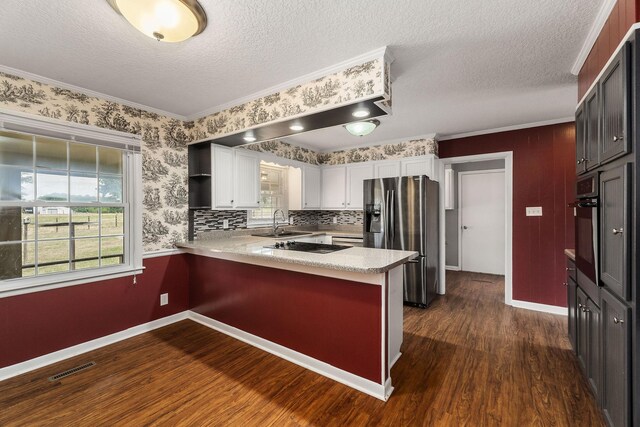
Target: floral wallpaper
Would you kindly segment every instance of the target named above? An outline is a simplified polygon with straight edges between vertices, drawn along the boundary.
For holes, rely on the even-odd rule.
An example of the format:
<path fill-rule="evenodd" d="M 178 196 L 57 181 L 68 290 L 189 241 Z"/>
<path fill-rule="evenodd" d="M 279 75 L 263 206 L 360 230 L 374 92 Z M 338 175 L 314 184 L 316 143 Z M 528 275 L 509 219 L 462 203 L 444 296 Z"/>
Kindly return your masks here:
<path fill-rule="evenodd" d="M 174 242 L 184 240 L 187 235 L 188 213 L 187 166 L 187 143 L 194 139 L 194 124 L 159 115 L 154 113 L 64 89 L 5 73 L 0 73 L 0 107 L 46 117 L 141 135 L 142 139 L 143 185 L 143 242 L 145 251 L 152 251 L 172 247 Z"/>
<path fill-rule="evenodd" d="M 222 136 L 239 132 L 243 130 L 274 121 L 301 115 L 306 115 L 322 110 L 353 102 L 362 98 L 369 98 L 376 95 L 385 96 L 385 83 L 384 60 L 381 58 L 372 60 L 291 88 L 212 114 L 196 120 L 196 140 Z"/>
<path fill-rule="evenodd" d="M 434 139 L 421 138 L 398 143 L 356 148 L 325 153 L 317 153 L 311 150 L 299 147 L 280 140 L 270 141 L 244 146 L 242 148 L 263 152 L 267 152 L 283 158 L 319 165 L 335 165 L 352 163 L 413 157 L 429 154 L 438 155 L 438 142 Z"/>

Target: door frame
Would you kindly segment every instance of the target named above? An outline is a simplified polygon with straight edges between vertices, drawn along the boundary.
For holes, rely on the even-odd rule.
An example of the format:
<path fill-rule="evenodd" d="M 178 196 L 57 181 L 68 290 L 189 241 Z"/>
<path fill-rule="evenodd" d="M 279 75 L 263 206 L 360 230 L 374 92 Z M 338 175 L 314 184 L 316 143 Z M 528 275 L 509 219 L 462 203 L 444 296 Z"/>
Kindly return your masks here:
<path fill-rule="evenodd" d="M 446 290 L 445 269 L 446 268 L 444 255 L 446 250 L 445 241 L 445 232 L 444 185 L 444 175 L 445 165 L 483 161 L 490 160 L 504 160 L 505 184 L 505 304 L 512 305 L 512 293 L 513 237 L 513 151 L 454 157 L 440 159 L 439 178 L 440 176 L 440 247 L 440 265 L 441 277 L 439 291 L 440 294 L 445 294 Z"/>
<path fill-rule="evenodd" d="M 503 173 L 506 182 L 506 168 L 504 169 L 493 169 L 470 171 L 466 171 L 458 172 L 457 188 L 458 194 L 457 202 L 458 210 L 457 220 L 458 226 L 458 268 L 463 271 L 462 264 L 462 209 L 461 211 L 462 203 L 462 181 L 461 176 L 466 175 L 488 174 L 493 173 Z M 506 272 L 506 262 L 505 264 L 505 274 Z M 506 192 L 505 196 L 506 199 Z"/>

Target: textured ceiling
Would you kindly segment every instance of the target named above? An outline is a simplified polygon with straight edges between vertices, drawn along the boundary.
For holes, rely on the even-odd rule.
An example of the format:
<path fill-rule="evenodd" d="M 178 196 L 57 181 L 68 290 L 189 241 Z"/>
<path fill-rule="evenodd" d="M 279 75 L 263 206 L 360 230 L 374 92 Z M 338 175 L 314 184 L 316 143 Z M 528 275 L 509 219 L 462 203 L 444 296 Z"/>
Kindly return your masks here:
<path fill-rule="evenodd" d="M 208 15 L 208 27 L 201 35 L 180 44 L 161 44 L 139 33 L 111 9 L 105 0 L 2 0 L 0 19 L 0 64 L 184 116 L 189 116 L 388 45 L 396 59 L 393 68 L 394 112 L 374 134 L 357 140 L 339 129 L 316 132 L 299 138 L 300 142 L 323 150 L 431 133 L 452 134 L 556 119 L 573 115 L 577 95 L 576 78 L 569 71 L 603 0 L 305 0 L 199 0 Z"/>

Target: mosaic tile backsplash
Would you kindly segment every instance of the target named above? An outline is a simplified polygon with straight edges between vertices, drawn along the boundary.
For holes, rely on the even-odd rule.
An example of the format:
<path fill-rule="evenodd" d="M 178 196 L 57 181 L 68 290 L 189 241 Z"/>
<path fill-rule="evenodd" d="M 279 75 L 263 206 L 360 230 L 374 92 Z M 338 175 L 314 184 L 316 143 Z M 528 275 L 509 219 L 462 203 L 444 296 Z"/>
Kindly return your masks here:
<path fill-rule="evenodd" d="M 204 232 L 223 229 L 223 220 L 229 220 L 229 230 L 247 229 L 247 210 L 196 210 L 194 213 L 194 232 L 196 239 Z M 293 217 L 293 226 L 324 225 L 332 225 L 335 216 L 337 225 L 363 225 L 363 211 L 312 211 L 302 210 L 300 211 L 289 211 L 289 216 Z"/>

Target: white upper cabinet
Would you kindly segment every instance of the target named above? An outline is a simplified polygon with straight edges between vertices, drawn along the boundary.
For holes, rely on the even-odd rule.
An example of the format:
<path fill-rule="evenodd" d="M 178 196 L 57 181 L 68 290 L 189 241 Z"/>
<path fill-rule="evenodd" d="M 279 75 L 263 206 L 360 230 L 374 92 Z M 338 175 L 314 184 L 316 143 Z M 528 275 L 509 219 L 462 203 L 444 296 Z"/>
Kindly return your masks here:
<path fill-rule="evenodd" d="M 402 176 L 426 175 L 433 180 L 437 180 L 437 177 L 434 176 L 434 155 L 426 155 L 428 156 L 423 156 L 412 158 L 403 159 L 401 162 L 402 170 Z"/>
<path fill-rule="evenodd" d="M 260 158 L 258 153 L 243 149 L 235 150 L 235 164 L 234 172 L 235 176 L 234 199 L 234 207 L 239 208 L 258 208 L 260 203 Z"/>
<path fill-rule="evenodd" d="M 321 208 L 326 209 L 346 209 L 346 166 L 328 166 L 321 169 L 321 173 L 322 189 Z"/>
<path fill-rule="evenodd" d="M 305 165 L 303 168 L 303 189 L 302 196 L 304 209 L 320 209 L 321 205 L 321 177 L 320 166 Z"/>
<path fill-rule="evenodd" d="M 347 185 L 347 202 L 346 209 L 363 209 L 363 180 L 374 178 L 374 168 L 372 163 L 356 163 L 356 164 L 348 165 L 346 171 L 347 177 L 346 181 Z"/>
<path fill-rule="evenodd" d="M 375 178 L 387 178 L 396 177 L 400 176 L 401 172 L 401 165 L 400 161 L 384 161 L 380 162 L 375 162 Z"/>
<path fill-rule="evenodd" d="M 213 195 L 213 208 L 229 209 L 234 207 L 234 152 L 232 149 L 212 144 L 212 167 L 213 183 L 212 187 Z"/>

